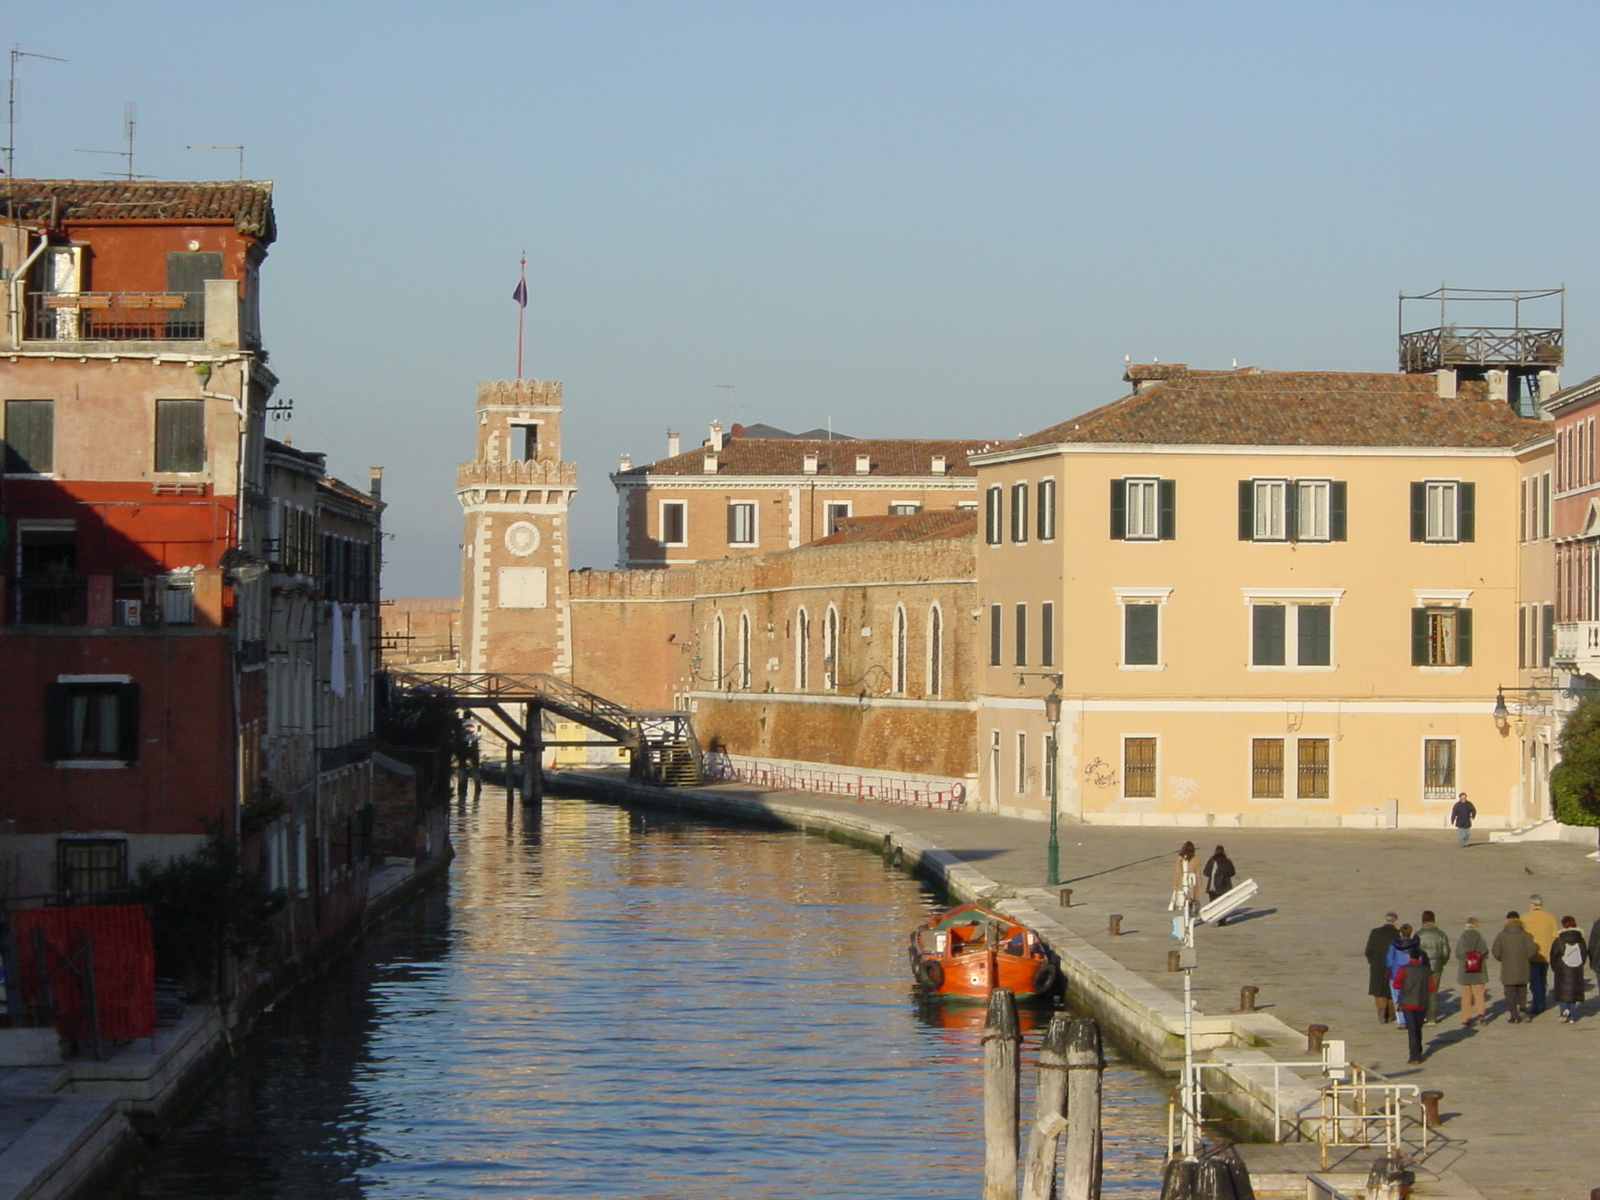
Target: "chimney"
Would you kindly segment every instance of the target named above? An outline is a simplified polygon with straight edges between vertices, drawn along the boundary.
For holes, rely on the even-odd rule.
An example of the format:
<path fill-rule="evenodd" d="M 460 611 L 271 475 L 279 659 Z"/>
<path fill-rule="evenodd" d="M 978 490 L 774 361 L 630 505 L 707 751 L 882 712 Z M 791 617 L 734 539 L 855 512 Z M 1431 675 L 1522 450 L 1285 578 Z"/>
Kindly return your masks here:
<path fill-rule="evenodd" d="M 1442 399 L 1455 399 L 1457 395 L 1457 385 L 1458 379 L 1456 371 L 1452 368 L 1442 368 L 1437 371 L 1437 396 Z"/>
<path fill-rule="evenodd" d="M 681 453 L 680 436 L 678 432 L 670 430 L 667 433 L 667 457 L 675 457 Z"/>
<path fill-rule="evenodd" d="M 710 475 L 717 475 L 719 467 L 718 460 L 716 454 L 708 454 L 704 456 L 703 465 L 703 473 Z"/>
<path fill-rule="evenodd" d="M 723 436 L 725 431 L 719 420 L 710 423 L 710 437 L 709 442 L 711 450 L 715 453 L 719 453 L 723 450 L 724 444 Z"/>
<path fill-rule="evenodd" d="M 624 453 L 619 456 L 619 470 L 623 472 L 631 471 L 633 465 L 631 454 Z"/>
<path fill-rule="evenodd" d="M 1551 369 L 1539 371 L 1538 380 L 1538 401 L 1543 402 L 1554 396 L 1560 390 L 1559 371 Z"/>
<path fill-rule="evenodd" d="M 1488 385 L 1488 396 L 1491 401 L 1509 402 L 1509 391 L 1508 372 L 1503 369 L 1492 369 L 1486 372 L 1486 377 Z"/>
<path fill-rule="evenodd" d="M 384 468 L 380 466 L 369 467 L 370 482 L 369 493 L 374 502 L 382 503 L 382 479 Z"/>
<path fill-rule="evenodd" d="M 803 473 L 807 475 L 814 475 L 818 473 L 819 469 L 819 457 L 817 453 L 813 452 L 803 454 Z"/>
<path fill-rule="evenodd" d="M 947 471 L 946 455 L 933 455 L 931 461 L 931 473 L 935 475 L 945 475 Z"/>
<path fill-rule="evenodd" d="M 855 457 L 855 470 L 858 475 L 870 474 L 871 464 L 870 455 L 866 454 L 857 454 Z"/>

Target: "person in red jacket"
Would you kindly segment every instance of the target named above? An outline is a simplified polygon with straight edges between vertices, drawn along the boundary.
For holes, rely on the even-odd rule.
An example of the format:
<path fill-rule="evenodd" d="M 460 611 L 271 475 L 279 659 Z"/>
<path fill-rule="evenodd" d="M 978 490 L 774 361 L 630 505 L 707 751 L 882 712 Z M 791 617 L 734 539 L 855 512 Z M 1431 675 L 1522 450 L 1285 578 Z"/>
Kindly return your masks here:
<path fill-rule="evenodd" d="M 1398 996 L 1397 1008 L 1406 1027 L 1410 1055 L 1408 1062 L 1414 1064 L 1423 1062 L 1422 1028 L 1426 1015 L 1430 993 L 1437 987 L 1436 978 L 1423 958 L 1422 950 L 1413 942 L 1409 952 L 1409 961 L 1395 968 L 1391 979 Z"/>

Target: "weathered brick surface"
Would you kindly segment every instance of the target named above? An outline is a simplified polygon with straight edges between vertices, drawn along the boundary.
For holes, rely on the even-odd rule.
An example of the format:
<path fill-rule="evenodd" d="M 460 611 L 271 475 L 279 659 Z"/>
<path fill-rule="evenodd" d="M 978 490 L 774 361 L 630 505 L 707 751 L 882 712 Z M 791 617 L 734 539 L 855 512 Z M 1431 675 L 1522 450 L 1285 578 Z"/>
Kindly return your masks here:
<path fill-rule="evenodd" d="M 385 665 L 457 659 L 460 655 L 460 622 L 461 604 L 458 599 L 423 598 L 396 598 L 380 609 L 383 658 Z"/>

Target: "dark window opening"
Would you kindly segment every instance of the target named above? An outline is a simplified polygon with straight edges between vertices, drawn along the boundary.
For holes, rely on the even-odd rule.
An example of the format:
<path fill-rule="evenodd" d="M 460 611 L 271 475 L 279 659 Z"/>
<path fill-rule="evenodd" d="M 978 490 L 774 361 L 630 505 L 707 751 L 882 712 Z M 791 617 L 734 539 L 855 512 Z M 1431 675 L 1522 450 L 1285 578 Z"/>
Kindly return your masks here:
<path fill-rule="evenodd" d="M 8 400 L 5 404 L 5 437 L 4 472 L 10 474 L 45 474 L 53 471 L 53 400 Z"/>
<path fill-rule="evenodd" d="M 155 470 L 159 472 L 199 472 L 205 469 L 205 424 L 204 399 L 158 399 L 156 403 Z"/>
<path fill-rule="evenodd" d="M 17 532 L 17 598 L 16 619 L 24 624 L 83 625 L 87 620 L 85 582 L 78 570 L 76 529 L 50 528 L 42 529 L 22 527 Z"/>
<path fill-rule="evenodd" d="M 46 686 L 46 756 L 49 761 L 117 761 L 131 763 L 138 759 L 139 693 L 138 684 L 111 682 L 59 682 Z"/>
<path fill-rule="evenodd" d="M 126 890 L 128 884 L 127 843 L 121 839 L 74 839 L 58 841 L 57 846 L 57 888 L 63 900 L 69 902 L 95 903 Z"/>

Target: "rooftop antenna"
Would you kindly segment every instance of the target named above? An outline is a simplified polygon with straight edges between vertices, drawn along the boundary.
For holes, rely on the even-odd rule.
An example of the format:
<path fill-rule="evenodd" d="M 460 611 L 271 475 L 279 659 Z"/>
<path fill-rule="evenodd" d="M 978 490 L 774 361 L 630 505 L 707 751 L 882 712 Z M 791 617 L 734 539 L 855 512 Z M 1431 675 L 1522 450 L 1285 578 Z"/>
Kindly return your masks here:
<path fill-rule="evenodd" d="M 4 148 L 5 154 L 5 173 L 8 178 L 14 177 L 16 86 L 17 65 L 20 59 L 29 58 L 60 62 L 69 61 L 63 58 L 26 51 L 21 48 L 20 44 L 14 44 L 9 53 L 9 70 L 7 80 L 7 120 L 8 127 L 7 144 Z"/>
<path fill-rule="evenodd" d="M 103 154 L 121 157 L 124 161 L 124 171 L 103 173 L 112 176 L 120 175 L 130 181 L 142 178 L 155 178 L 151 176 L 137 175 L 133 172 L 136 117 L 136 106 L 132 101 L 125 104 L 124 133 L 128 149 L 119 151 L 86 150 L 80 149 L 75 152 Z"/>
<path fill-rule="evenodd" d="M 245 177 L 244 168 L 244 153 L 245 147 L 241 144 L 233 145 L 189 145 L 185 148 L 192 150 L 234 150 L 238 152 L 238 180 L 243 181 Z"/>

